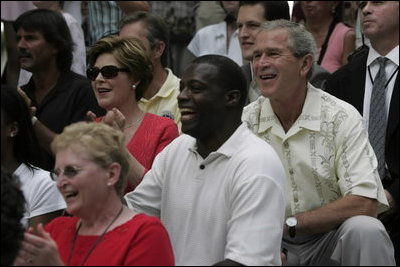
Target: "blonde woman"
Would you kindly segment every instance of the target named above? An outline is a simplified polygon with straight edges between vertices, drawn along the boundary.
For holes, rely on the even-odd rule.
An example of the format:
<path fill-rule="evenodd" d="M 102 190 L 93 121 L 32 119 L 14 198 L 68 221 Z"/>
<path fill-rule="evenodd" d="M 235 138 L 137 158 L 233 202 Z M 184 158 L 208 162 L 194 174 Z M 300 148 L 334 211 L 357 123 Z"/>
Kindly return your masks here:
<path fill-rule="evenodd" d="M 120 131 L 102 123 L 94 123 L 80 122 L 66 127 L 63 132 L 55 138 L 52 144 L 52 149 L 56 157 L 54 176 L 58 189 L 63 196 L 67 204 L 67 212 L 74 217 L 61 217 L 54 220 L 43 228 L 42 224 L 37 225 L 37 235 L 31 234 L 32 229 L 25 234 L 23 245 L 16 260 L 16 265 L 53 265 L 84 266 L 88 265 L 101 266 L 127 266 L 174 265 L 174 257 L 168 235 L 158 218 L 132 212 L 121 203 L 121 196 L 130 167 L 128 162 L 129 154 L 125 147 L 124 136 Z"/>

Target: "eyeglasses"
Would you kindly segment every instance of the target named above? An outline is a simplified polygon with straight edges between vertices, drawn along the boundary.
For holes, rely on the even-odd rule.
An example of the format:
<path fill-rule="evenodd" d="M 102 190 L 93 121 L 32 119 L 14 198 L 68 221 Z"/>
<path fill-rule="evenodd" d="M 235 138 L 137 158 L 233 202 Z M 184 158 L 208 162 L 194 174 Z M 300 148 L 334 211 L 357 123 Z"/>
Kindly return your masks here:
<path fill-rule="evenodd" d="M 92 81 L 94 81 L 97 77 L 100 72 L 104 78 L 109 79 L 116 77 L 118 74 L 118 72 L 127 72 L 130 70 L 126 68 L 119 68 L 115 66 L 109 65 L 106 66 L 104 66 L 100 69 L 97 67 L 91 67 L 87 69 L 87 77 Z"/>
<path fill-rule="evenodd" d="M 51 172 L 50 173 L 51 178 L 55 181 L 58 179 L 61 174 L 62 174 L 68 178 L 69 179 L 70 179 L 74 178 L 77 174 L 83 170 L 83 168 L 79 168 L 74 166 L 67 166 L 63 169 L 65 170 L 56 169 Z"/>

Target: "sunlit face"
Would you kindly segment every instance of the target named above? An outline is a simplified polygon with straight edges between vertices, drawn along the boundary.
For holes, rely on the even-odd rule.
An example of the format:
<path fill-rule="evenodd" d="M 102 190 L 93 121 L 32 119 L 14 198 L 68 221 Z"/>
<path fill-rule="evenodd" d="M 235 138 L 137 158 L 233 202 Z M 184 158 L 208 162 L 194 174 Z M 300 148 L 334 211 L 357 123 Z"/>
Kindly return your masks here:
<path fill-rule="evenodd" d="M 302 59 L 295 58 L 293 54 L 288 48 L 289 34 L 286 30 L 282 29 L 274 29 L 276 30 L 262 31 L 256 36 L 255 49 L 253 59 L 253 70 L 258 87 L 264 96 L 273 99 L 282 99 L 287 97 L 287 95 L 294 92 L 289 91 L 295 89 L 300 79 L 305 79 L 306 74 L 302 68 L 304 63 Z"/>
<path fill-rule="evenodd" d="M 224 116 L 225 108 L 224 104 L 225 88 L 220 88 L 217 82 L 218 76 L 218 72 L 217 67 L 209 64 L 201 63 L 199 64 L 192 64 L 186 69 L 183 75 L 180 86 L 180 93 L 178 96 L 178 103 L 181 113 L 182 132 L 183 132 L 199 139 L 206 139 L 216 133 L 221 126 Z"/>
<path fill-rule="evenodd" d="M 239 40 L 243 58 L 250 61 L 252 59 L 254 48 L 254 44 L 258 29 L 262 23 L 266 21 L 264 17 L 264 6 L 260 4 L 250 5 L 241 6 L 239 10 L 237 20 L 237 24 L 239 32 Z"/>
<path fill-rule="evenodd" d="M 92 83 L 92 87 L 99 105 L 101 107 L 107 110 L 110 110 L 115 107 L 120 109 L 126 105 L 131 105 L 131 101 L 135 101 L 135 91 L 131 86 L 136 83 L 129 77 L 128 72 L 118 72 L 118 75 L 116 77 L 108 79 L 104 78 L 100 72 Z M 122 69 L 122 67 L 111 53 L 104 53 L 99 56 L 95 62 L 94 66 L 100 68 L 100 69 L 104 66 L 112 65 L 117 67 Z"/>
<path fill-rule="evenodd" d="M 54 169 L 58 176 L 56 180 L 57 187 L 67 204 L 67 212 L 71 214 L 79 217 L 83 214 L 87 213 L 104 201 L 104 197 L 106 196 L 110 189 L 107 185 L 108 177 L 108 171 L 91 160 L 83 149 L 79 148 L 76 146 L 72 146 L 57 152 L 55 156 L 55 167 Z"/>
<path fill-rule="evenodd" d="M 360 6 L 362 13 L 362 25 L 365 36 L 372 40 L 375 40 L 391 38 L 397 34 L 397 42 L 398 44 L 399 24 L 399 1 L 361 1 Z"/>
<path fill-rule="evenodd" d="M 56 57 L 58 52 L 56 48 L 51 44 L 46 41 L 44 37 L 42 32 L 38 31 L 27 31 L 20 27 L 17 32 L 17 45 L 21 67 L 21 68 L 34 73 L 41 70 L 46 70 L 50 66 L 51 66 L 50 62 L 56 62 Z"/>

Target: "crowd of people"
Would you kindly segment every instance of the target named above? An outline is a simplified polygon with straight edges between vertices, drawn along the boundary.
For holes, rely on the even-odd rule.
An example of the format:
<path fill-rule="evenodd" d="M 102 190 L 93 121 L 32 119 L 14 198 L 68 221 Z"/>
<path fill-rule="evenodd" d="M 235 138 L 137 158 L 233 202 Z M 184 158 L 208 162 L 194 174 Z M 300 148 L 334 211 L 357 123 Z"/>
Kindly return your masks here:
<path fill-rule="evenodd" d="M 292 13 L 287 1 L 185 1 L 181 2 L 143 1 L 81 1 L 78 10 L 79 16 L 69 14 L 69 1 L 34 1 L 25 3 L 2 1 L 1 172 L 2 178 L 2 264 L 19 266 L 84 265 L 128 266 L 135 265 L 217 265 L 228 266 L 251 265 L 303 265 L 396 266 L 399 262 L 399 91 L 398 77 L 399 55 L 399 1 L 359 1 L 350 21 L 360 21 L 360 29 L 346 22 L 344 8 L 353 6 L 353 1 L 295 1 Z M 361 29 L 364 43 L 358 47 L 356 37 Z"/>

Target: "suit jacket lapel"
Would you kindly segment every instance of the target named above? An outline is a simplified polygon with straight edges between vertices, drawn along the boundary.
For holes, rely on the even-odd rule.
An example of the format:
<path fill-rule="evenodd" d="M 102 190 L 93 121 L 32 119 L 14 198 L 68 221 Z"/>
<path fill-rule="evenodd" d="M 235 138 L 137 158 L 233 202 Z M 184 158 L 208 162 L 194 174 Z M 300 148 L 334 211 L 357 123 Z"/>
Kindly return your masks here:
<path fill-rule="evenodd" d="M 399 120 L 399 74 L 397 74 L 397 75 L 394 86 L 389 109 L 388 123 L 387 128 L 387 135 L 386 133 L 387 138 L 390 137 L 398 126 Z"/>
<path fill-rule="evenodd" d="M 360 57 L 353 60 L 357 62 L 351 65 L 350 71 L 348 73 L 348 79 L 342 82 L 346 84 L 344 88 L 348 88 L 349 100 L 348 102 L 352 103 L 354 107 L 358 110 L 360 114 L 363 114 L 363 107 L 365 88 L 366 67 L 366 63 L 367 57 L 365 56 Z"/>

